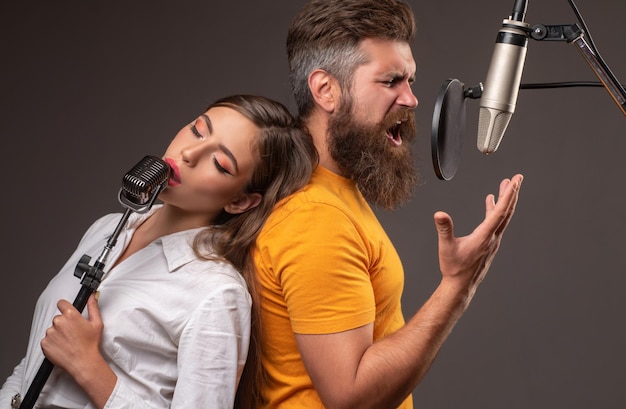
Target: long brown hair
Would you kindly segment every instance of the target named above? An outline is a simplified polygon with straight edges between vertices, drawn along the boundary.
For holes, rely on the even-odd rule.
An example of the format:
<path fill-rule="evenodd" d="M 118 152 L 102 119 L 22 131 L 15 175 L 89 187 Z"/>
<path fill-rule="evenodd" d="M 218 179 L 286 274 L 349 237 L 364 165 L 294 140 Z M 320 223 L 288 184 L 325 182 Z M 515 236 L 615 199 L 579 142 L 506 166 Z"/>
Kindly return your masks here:
<path fill-rule="evenodd" d="M 245 188 L 247 193 L 259 193 L 263 196 L 259 205 L 241 214 L 233 215 L 223 212 L 211 227 L 202 231 L 195 237 L 194 248 L 198 256 L 205 259 L 222 258 L 231 263 L 246 279 L 252 299 L 252 323 L 250 345 L 248 356 L 236 395 L 235 408 L 255 408 L 260 401 L 260 388 L 264 375 L 260 361 L 261 336 L 259 298 L 255 272 L 251 254 L 257 237 L 264 223 L 278 201 L 303 187 L 309 180 L 312 173 L 318 162 L 318 155 L 310 136 L 296 126 L 295 120 L 283 104 L 264 97 L 249 95 L 236 95 L 219 99 L 208 107 L 228 107 L 242 114 L 258 127 L 258 137 L 254 147 L 257 159 L 251 179 Z"/>

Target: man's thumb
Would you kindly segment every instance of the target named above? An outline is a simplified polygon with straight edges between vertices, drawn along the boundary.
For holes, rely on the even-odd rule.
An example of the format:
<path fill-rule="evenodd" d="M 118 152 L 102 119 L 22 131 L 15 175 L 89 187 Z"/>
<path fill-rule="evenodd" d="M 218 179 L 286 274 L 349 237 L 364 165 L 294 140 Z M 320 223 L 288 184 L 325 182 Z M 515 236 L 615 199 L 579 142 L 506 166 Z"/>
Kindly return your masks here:
<path fill-rule="evenodd" d="M 453 222 L 451 217 L 447 213 L 439 211 L 434 214 L 434 220 L 436 228 L 440 237 L 441 238 L 445 238 L 453 236 Z"/>

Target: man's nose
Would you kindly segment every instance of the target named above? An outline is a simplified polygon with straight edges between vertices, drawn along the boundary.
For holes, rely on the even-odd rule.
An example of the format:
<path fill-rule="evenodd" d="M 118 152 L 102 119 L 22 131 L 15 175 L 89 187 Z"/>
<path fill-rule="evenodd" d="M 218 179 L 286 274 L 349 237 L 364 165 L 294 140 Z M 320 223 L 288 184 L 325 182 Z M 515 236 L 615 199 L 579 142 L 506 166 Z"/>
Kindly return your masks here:
<path fill-rule="evenodd" d="M 417 97 L 413 93 L 413 92 L 409 83 L 404 83 L 402 86 L 401 93 L 397 99 L 397 103 L 403 106 L 411 109 L 415 109 L 418 105 L 418 101 Z"/>

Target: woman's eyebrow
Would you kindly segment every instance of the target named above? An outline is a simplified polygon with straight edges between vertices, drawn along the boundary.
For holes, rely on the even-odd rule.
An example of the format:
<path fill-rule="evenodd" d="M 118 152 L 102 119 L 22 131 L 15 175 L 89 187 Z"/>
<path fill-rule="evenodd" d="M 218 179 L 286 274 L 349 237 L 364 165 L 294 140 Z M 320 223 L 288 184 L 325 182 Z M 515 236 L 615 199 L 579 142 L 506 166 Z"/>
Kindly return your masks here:
<path fill-rule="evenodd" d="M 228 148 L 222 144 L 219 144 L 218 146 L 232 161 L 234 165 L 235 169 L 235 170 L 237 173 L 239 172 L 237 159 L 236 158 L 234 154 Z"/>
<path fill-rule="evenodd" d="M 203 114 L 202 113 L 201 118 L 203 118 L 206 124 L 210 134 L 214 133 L 213 132 L 213 128 L 212 123 L 210 119 L 207 114 Z"/>

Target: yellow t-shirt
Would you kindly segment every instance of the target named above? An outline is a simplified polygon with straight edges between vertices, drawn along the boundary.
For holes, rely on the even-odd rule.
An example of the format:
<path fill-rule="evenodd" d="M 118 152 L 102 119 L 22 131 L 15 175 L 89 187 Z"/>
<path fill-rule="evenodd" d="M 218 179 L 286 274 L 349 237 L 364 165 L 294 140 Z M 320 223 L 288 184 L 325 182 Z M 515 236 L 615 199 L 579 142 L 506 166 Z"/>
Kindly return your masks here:
<path fill-rule="evenodd" d="M 262 361 L 268 375 L 268 386 L 262 393 L 269 403 L 268 408 L 323 408 L 322 404 L 302 363 L 295 339 L 294 334 L 324 334 L 345 331 L 374 322 L 374 341 L 390 335 L 404 325 L 401 304 L 404 276 L 400 258 L 377 218 L 352 181 L 335 174 L 320 166 L 314 173 L 311 181 L 304 189 L 281 202 L 269 218 L 257 240 L 255 262 L 259 280 L 262 306 L 263 350 Z M 413 408 L 410 395 L 400 408 Z"/>

